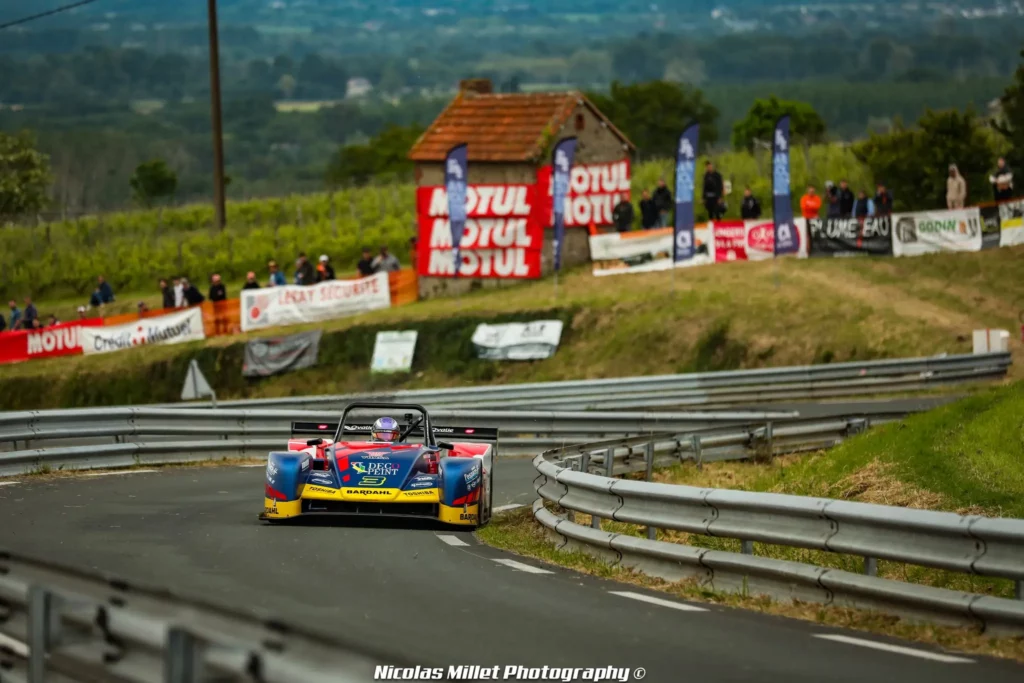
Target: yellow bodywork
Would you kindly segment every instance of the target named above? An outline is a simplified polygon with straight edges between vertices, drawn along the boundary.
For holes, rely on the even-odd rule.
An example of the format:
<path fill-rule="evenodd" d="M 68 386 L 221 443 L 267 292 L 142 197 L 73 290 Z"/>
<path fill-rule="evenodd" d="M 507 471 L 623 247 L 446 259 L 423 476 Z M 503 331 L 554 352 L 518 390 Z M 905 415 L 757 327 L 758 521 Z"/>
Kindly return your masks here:
<path fill-rule="evenodd" d="M 279 501 L 265 497 L 262 519 L 277 520 L 292 518 L 301 515 L 301 500 L 319 500 L 356 502 L 365 501 L 374 501 L 398 504 L 407 503 L 440 503 L 440 492 L 438 488 L 403 490 L 391 488 L 347 487 L 337 489 L 323 486 L 306 484 L 303 488 L 299 500 L 287 502 Z M 479 519 L 479 505 L 475 503 L 462 506 L 439 505 L 438 520 L 446 524 L 476 526 Z"/>

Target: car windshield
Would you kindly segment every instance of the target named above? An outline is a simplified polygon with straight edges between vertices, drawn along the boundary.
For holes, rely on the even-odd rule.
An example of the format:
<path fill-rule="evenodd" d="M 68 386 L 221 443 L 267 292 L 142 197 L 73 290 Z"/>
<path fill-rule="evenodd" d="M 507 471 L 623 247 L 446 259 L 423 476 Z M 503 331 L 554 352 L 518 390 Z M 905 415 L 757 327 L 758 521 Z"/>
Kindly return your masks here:
<path fill-rule="evenodd" d="M 362 440 L 395 443 L 421 443 L 425 445 L 433 445 L 433 440 L 426 411 L 418 406 L 395 404 L 366 404 L 354 403 L 346 407 L 339 425 L 335 440 L 342 441 Z M 392 418 L 398 423 L 398 434 L 392 439 L 376 438 L 373 433 L 374 425 L 382 418 Z"/>

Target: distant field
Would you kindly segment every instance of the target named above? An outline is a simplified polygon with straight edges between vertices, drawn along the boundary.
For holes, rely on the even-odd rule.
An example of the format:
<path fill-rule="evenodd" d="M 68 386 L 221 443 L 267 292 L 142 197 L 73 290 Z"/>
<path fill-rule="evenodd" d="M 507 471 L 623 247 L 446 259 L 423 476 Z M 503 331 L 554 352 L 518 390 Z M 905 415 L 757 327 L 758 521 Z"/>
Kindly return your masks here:
<path fill-rule="evenodd" d="M 275 102 L 275 107 L 277 111 L 287 113 L 314 113 L 323 108 L 333 106 L 341 102 L 342 100 L 297 101 L 287 101 L 279 101 Z"/>

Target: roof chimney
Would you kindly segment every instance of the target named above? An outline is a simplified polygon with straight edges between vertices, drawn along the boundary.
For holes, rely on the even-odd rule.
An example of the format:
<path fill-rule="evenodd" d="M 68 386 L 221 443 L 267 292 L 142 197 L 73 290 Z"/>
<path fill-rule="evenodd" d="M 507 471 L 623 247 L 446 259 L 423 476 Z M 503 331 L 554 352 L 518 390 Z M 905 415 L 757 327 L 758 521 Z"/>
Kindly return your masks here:
<path fill-rule="evenodd" d="M 493 93 L 493 86 L 491 80 L 486 78 L 477 78 L 473 79 L 467 79 L 460 81 L 460 93 L 489 94 Z"/>

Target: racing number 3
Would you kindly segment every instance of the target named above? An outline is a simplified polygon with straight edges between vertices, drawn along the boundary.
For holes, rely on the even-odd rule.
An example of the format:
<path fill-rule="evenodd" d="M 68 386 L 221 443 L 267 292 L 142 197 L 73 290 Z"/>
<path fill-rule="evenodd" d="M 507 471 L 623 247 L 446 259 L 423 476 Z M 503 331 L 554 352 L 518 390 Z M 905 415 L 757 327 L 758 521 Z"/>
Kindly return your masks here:
<path fill-rule="evenodd" d="M 380 476 L 363 476 L 358 484 L 361 486 L 382 486 L 386 481 L 386 477 Z"/>

